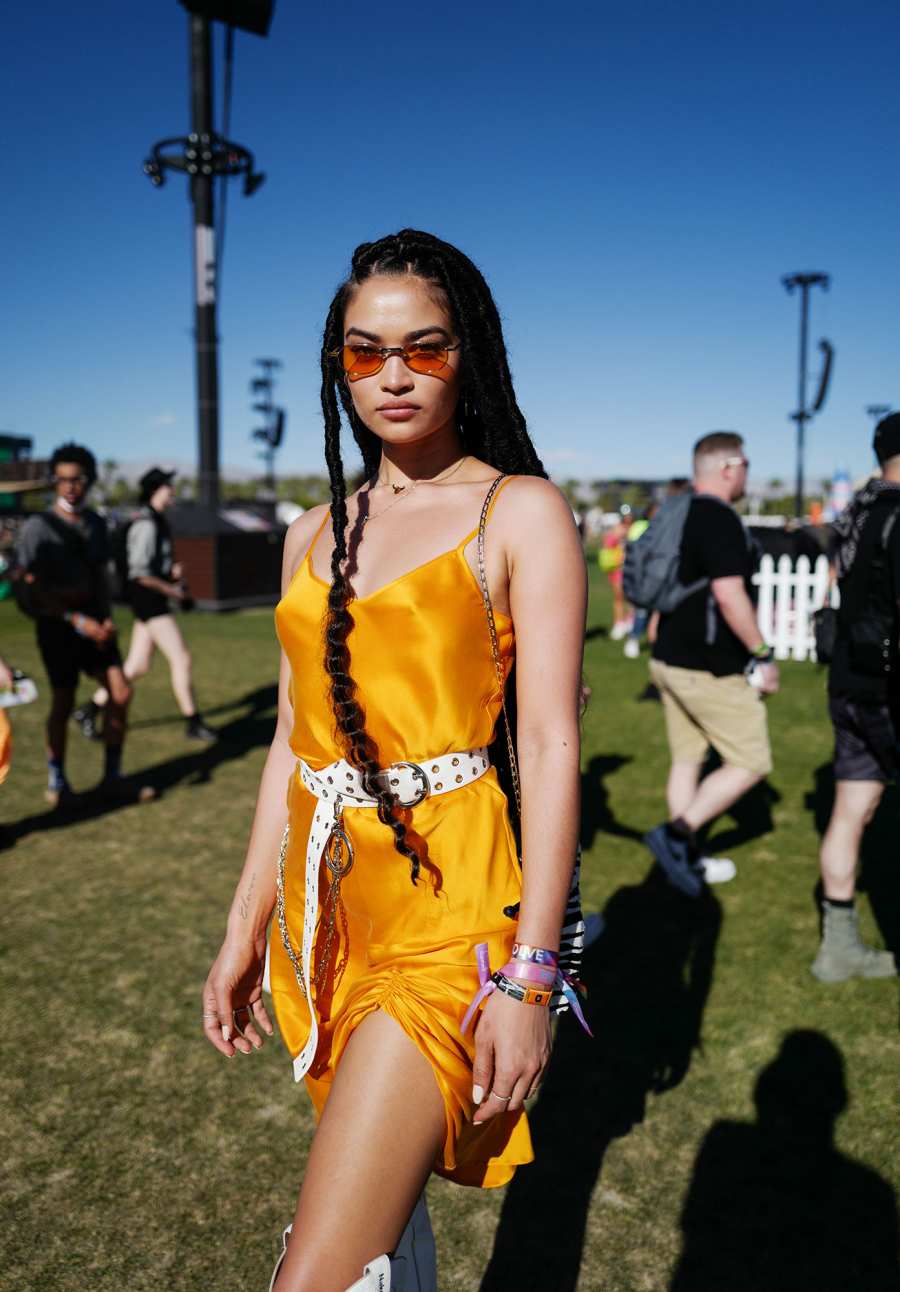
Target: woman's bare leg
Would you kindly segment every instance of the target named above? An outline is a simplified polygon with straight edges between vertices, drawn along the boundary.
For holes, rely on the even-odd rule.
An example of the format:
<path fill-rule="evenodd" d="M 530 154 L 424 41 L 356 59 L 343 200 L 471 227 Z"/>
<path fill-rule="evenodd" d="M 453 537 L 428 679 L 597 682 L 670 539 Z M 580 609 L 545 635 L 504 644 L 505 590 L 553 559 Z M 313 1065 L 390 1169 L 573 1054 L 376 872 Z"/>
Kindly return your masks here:
<path fill-rule="evenodd" d="M 124 676 L 131 681 L 146 675 L 150 670 L 154 648 L 153 638 L 145 622 L 135 619 L 133 625 L 128 652 L 123 667 Z M 109 693 L 106 687 L 100 686 L 92 696 L 93 703 L 101 708 L 105 707 L 109 698 Z"/>
<path fill-rule="evenodd" d="M 192 658 L 174 615 L 168 614 L 153 617 L 146 624 L 153 642 L 163 653 L 169 664 L 173 694 L 183 716 L 190 717 L 198 712 L 192 685 Z"/>
<path fill-rule="evenodd" d="M 343 1292 L 362 1276 L 364 1264 L 396 1247 L 443 1142 L 446 1128 L 444 1104 L 429 1064 L 398 1024 L 382 1011 L 366 1016 L 346 1047 L 313 1142 L 284 1263 L 276 1285 L 276 1292 Z"/>

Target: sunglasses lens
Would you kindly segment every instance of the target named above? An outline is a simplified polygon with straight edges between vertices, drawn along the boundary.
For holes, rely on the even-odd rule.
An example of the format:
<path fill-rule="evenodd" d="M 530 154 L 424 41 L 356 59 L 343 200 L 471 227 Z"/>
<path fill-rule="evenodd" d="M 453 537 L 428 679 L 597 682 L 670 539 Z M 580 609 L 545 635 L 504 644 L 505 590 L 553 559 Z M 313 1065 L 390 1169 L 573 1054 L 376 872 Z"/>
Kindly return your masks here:
<path fill-rule="evenodd" d="M 413 346 L 407 352 L 407 364 L 413 371 L 426 374 L 434 374 L 440 372 L 447 365 L 448 351 L 444 348 L 432 346 Z"/>
<path fill-rule="evenodd" d="M 354 380 L 377 373 L 383 365 L 384 361 L 378 350 L 368 347 L 344 346 L 342 352 L 342 365 L 346 373 Z"/>

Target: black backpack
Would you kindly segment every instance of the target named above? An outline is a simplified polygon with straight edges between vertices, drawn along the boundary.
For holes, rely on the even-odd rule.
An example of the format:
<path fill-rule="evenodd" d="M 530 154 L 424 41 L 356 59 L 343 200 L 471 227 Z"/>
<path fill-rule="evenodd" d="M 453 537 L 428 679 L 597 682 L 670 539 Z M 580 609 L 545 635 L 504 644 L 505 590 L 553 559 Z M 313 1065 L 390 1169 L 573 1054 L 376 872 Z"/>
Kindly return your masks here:
<path fill-rule="evenodd" d="M 874 502 L 853 564 L 840 583 L 841 603 L 838 612 L 839 633 L 847 640 L 850 667 L 854 672 L 871 677 L 887 678 L 896 668 L 898 653 L 898 609 L 894 598 L 891 563 L 888 551 L 891 538 L 900 510 L 895 498 L 883 496 Z M 888 515 L 882 518 L 888 507 Z"/>
<path fill-rule="evenodd" d="M 128 561 L 128 536 L 133 520 L 117 524 L 110 534 L 109 541 L 110 555 L 107 578 L 111 600 L 118 603 L 126 603 L 129 578 Z"/>

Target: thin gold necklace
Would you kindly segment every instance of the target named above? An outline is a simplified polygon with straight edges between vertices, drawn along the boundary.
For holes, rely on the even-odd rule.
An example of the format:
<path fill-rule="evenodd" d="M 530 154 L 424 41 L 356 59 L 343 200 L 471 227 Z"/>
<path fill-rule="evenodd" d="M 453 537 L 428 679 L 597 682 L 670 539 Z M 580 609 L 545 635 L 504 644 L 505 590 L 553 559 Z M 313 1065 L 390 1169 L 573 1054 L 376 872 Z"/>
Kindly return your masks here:
<path fill-rule="evenodd" d="M 443 484 L 453 476 L 468 459 L 468 455 L 464 455 L 461 459 L 445 472 L 430 480 L 415 480 L 407 485 L 396 486 L 389 481 L 384 481 L 385 484 L 390 484 L 396 496 L 387 506 L 373 515 L 368 513 L 362 518 L 362 526 L 379 517 L 411 495 L 421 483 L 436 484 Z M 371 493 L 371 485 L 367 492 Z M 376 478 L 376 484 L 380 482 Z"/>

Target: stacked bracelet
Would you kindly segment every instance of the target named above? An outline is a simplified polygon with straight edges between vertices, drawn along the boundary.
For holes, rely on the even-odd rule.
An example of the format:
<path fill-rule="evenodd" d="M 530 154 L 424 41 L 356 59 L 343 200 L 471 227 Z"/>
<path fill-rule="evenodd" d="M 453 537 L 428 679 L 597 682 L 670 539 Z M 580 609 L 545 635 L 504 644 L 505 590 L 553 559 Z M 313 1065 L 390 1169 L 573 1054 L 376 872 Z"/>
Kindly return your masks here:
<path fill-rule="evenodd" d="M 527 962 L 543 965 L 552 966 L 555 970 L 558 966 L 559 953 L 543 948 L 533 947 L 527 944 L 517 942 L 513 946 L 511 956 L 512 960 Z"/>
<path fill-rule="evenodd" d="M 524 963 L 512 959 L 499 971 L 504 975 L 518 979 L 540 984 L 544 986 L 552 987 L 557 977 L 557 968 L 550 966 L 544 966 L 528 962 Z"/>
<path fill-rule="evenodd" d="M 592 1036 L 576 993 L 586 994 L 585 986 L 558 968 L 558 953 L 515 943 L 513 950 L 513 959 L 498 972 L 490 973 L 488 943 L 479 943 L 475 949 L 480 985 L 467 1010 L 461 1024 L 461 1034 L 465 1034 L 477 1010 L 494 991 L 498 990 L 524 1004 L 549 1005 L 554 992 L 561 993 L 571 1007 L 583 1029 Z M 540 986 L 531 986 L 529 982 L 538 982 Z"/>
<path fill-rule="evenodd" d="M 532 987 L 508 977 L 505 973 L 498 971 L 493 974 L 491 980 L 499 991 L 522 1003 L 531 1005 L 548 1006 L 552 993 L 552 986 Z"/>

